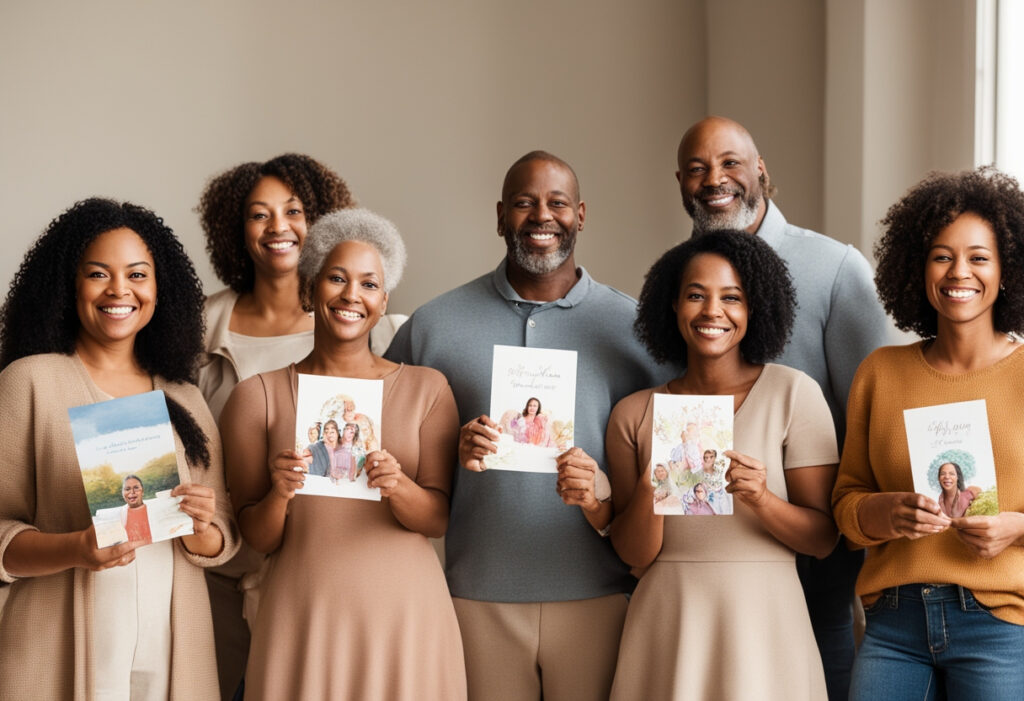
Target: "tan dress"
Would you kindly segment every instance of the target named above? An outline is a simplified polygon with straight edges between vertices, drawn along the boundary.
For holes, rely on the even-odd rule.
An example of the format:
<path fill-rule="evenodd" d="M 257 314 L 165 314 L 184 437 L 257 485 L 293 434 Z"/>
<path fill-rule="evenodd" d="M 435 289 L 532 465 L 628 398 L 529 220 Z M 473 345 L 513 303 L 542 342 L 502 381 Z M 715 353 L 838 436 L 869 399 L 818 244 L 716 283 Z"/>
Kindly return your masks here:
<path fill-rule="evenodd" d="M 824 676 L 794 562 L 794 553 L 772 537 L 743 503 L 736 498 L 734 516 L 666 516 L 662 549 L 654 563 L 643 573 L 627 612 L 612 694 L 612 700 L 660 699 L 792 701 L 826 699 Z M 833 423 L 820 389 L 810 377 L 786 367 L 770 364 L 766 366 L 734 418 L 735 451 L 760 459 L 767 467 L 767 486 L 774 494 L 786 499 L 785 469 L 838 463 Z M 668 392 L 664 386 L 632 394 L 617 405 L 611 416 L 606 440 L 611 469 L 641 474 L 651 460 L 652 394 Z"/>
<path fill-rule="evenodd" d="M 24 530 L 65 533 L 89 527 L 90 515 L 73 442 L 67 408 L 105 399 L 76 355 L 42 354 L 17 360 L 0 373 L 0 423 L 6 436 L 0 466 L 0 562 L 10 541 Z M 92 699 L 98 655 L 104 654 L 93 642 L 95 573 L 78 567 L 47 576 L 16 578 L 0 566 L 0 580 L 11 582 L 10 597 L 0 617 L 0 700 Z M 154 389 L 161 389 L 190 412 L 209 439 L 210 469 L 187 464 L 182 443 L 175 434 L 180 480 L 211 486 L 217 494 L 217 510 L 213 521 L 224 534 L 224 549 L 218 557 L 208 558 L 188 553 L 179 538 L 173 541 L 173 570 L 169 624 L 171 633 L 169 699 L 208 700 L 217 698 L 217 680 L 208 597 L 201 568 L 222 563 L 237 552 L 238 538 L 224 490 L 220 443 L 214 422 L 197 387 L 154 378 Z"/>
<path fill-rule="evenodd" d="M 290 503 L 282 544 L 271 556 L 255 624 L 246 676 L 246 699 L 439 699 L 465 699 L 466 687 L 461 637 L 442 570 L 427 538 L 402 526 L 393 515 L 388 502 L 298 495 Z M 459 424 L 453 396 L 442 374 L 427 368 L 401 366 L 384 379 L 381 446 L 393 454 L 406 473 L 422 487 L 449 493 Z M 240 382 L 225 408 L 221 423 L 228 449 L 228 474 L 236 509 L 259 500 L 270 488 L 268 458 L 294 444 L 297 372 L 292 366 Z"/>

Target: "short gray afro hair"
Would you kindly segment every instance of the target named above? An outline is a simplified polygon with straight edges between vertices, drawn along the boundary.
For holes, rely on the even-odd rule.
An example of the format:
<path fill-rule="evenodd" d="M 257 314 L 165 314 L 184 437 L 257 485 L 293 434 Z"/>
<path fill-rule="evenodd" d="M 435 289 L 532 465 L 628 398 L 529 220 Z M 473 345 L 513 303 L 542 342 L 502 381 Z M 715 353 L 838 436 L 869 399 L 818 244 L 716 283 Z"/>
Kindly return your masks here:
<path fill-rule="evenodd" d="M 332 212 L 323 216 L 309 229 L 300 254 L 298 270 L 302 283 L 304 301 L 308 304 L 311 299 L 312 286 L 322 270 L 328 256 L 340 244 L 347 241 L 359 241 L 370 245 L 378 251 L 382 262 L 384 291 L 389 292 L 397 286 L 401 279 L 407 259 L 404 243 L 395 225 L 385 218 L 367 209 L 349 208 Z"/>

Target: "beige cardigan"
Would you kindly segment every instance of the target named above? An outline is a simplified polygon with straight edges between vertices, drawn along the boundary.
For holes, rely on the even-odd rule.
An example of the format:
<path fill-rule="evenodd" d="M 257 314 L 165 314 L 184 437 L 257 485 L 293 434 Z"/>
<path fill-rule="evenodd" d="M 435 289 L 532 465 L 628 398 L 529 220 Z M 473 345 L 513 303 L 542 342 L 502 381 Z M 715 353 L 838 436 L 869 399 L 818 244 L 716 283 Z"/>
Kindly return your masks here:
<path fill-rule="evenodd" d="M 0 425 L 5 445 L 0 460 L 0 579 L 12 583 L 9 599 L 0 617 L 0 697 L 6 701 L 29 699 L 71 699 L 86 701 L 92 698 L 94 663 L 91 647 L 93 572 L 76 568 L 48 576 L 17 579 L 3 568 L 3 555 L 15 535 L 29 529 L 59 534 L 89 527 L 90 515 L 78 467 L 67 408 L 105 399 L 76 355 L 46 354 L 19 359 L 0 373 Z M 217 699 L 218 687 L 208 595 L 201 568 L 223 563 L 236 553 L 240 542 L 225 491 L 219 434 L 199 390 L 193 385 L 168 382 L 157 376 L 153 383 L 189 411 L 210 440 L 211 468 L 180 467 L 180 481 L 211 486 L 217 493 L 217 512 L 214 522 L 224 534 L 224 549 L 215 559 L 190 554 L 175 540 L 171 617 L 172 637 L 170 699 Z M 187 465 L 181 440 L 175 435 L 179 466 Z"/>

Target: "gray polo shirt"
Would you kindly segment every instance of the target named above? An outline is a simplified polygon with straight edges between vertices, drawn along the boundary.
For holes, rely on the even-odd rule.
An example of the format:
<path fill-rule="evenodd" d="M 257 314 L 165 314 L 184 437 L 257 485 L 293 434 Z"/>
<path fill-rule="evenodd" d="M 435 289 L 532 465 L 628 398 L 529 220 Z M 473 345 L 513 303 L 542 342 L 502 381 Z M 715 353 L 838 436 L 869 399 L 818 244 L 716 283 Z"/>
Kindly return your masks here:
<path fill-rule="evenodd" d="M 850 385 L 860 362 L 877 347 L 900 342 L 878 298 L 871 266 L 857 249 L 818 233 L 789 224 L 774 203 L 769 201 L 767 211 L 757 233 L 785 262 L 793 280 L 798 304 L 791 338 L 782 355 L 773 361 L 803 371 L 819 383 L 832 414 L 840 449 L 845 435 L 846 408 Z"/>
<path fill-rule="evenodd" d="M 385 356 L 391 360 L 432 367 L 445 374 L 454 392 L 462 424 L 489 412 L 493 346 L 500 345 L 578 350 L 574 441 L 606 470 L 604 439 L 609 414 L 615 403 L 629 393 L 664 382 L 676 374 L 675 368 L 657 366 L 632 333 L 636 302 L 623 293 L 593 280 L 583 268 L 579 268 L 580 278 L 564 298 L 542 304 L 523 300 L 508 283 L 504 259 L 496 270 L 444 294 L 419 308 L 397 333 Z M 556 475 L 497 471 L 473 472 L 456 467 L 449 528 L 446 538 L 446 572 L 452 596 L 484 601 L 521 602 L 577 600 L 630 591 L 635 582 L 609 544 L 592 529 L 578 507 L 564 505 L 555 491 Z"/>

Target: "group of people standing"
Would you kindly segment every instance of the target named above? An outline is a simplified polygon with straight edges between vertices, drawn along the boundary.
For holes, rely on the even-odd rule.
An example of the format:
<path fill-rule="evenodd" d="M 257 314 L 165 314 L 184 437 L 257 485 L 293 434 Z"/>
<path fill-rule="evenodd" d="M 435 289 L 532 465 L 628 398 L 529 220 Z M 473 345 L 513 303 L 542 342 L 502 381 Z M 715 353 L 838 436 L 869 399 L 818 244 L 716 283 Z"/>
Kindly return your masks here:
<path fill-rule="evenodd" d="M 386 312 L 407 260 L 394 224 L 356 205 L 342 178 L 310 157 L 291 154 L 234 168 L 210 180 L 199 207 L 215 272 L 229 288 L 206 298 L 182 245 L 152 211 L 99 198 L 80 202 L 54 220 L 28 253 L 0 312 L 0 422 L 10 439 L 0 500 L 0 579 L 13 583 L 0 619 L 0 696 L 5 698 L 148 699 L 669 699 L 1020 698 L 1024 691 L 1024 483 L 1014 472 L 1024 448 L 1011 416 L 1024 370 L 1024 281 L 1002 272 L 1024 260 L 1024 197 L 1014 180 L 991 169 L 930 176 L 889 210 L 877 248 L 878 274 L 854 248 L 786 223 L 752 137 L 736 122 L 712 116 L 689 128 L 679 145 L 677 178 L 695 235 L 659 257 L 648 273 L 638 302 L 592 278 L 573 255 L 587 213 L 573 168 L 550 152 L 531 151 L 508 168 L 497 207 L 497 231 L 507 250 L 497 268 L 425 304 L 407 319 Z M 193 518 L 194 535 L 142 547 L 139 541 L 97 550 L 68 429 L 67 407 L 163 388 L 176 435 L 183 511 Z M 575 350 L 578 354 L 573 446 L 557 457 L 557 475 L 485 469 L 503 429 L 539 446 L 548 429 L 538 397 L 506 417 L 488 417 L 494 345 Z M 967 517 L 956 505 L 971 491 L 946 475 L 941 500 L 913 492 L 902 409 L 985 398 L 999 483 L 1000 515 Z M 666 465 L 651 465 L 653 394 L 732 395 L 735 443 L 723 456 L 679 453 L 691 471 L 713 473 L 716 459 L 729 460 L 724 482 L 687 496 L 691 517 L 660 515 L 654 502 L 674 496 Z M 309 429 L 310 449 L 294 448 L 298 373 L 382 380 L 381 434 L 370 444 L 355 417 Z M 357 464 L 382 501 L 300 496 L 307 473 L 350 477 Z M 855 662 L 852 611 L 855 579 L 868 622 Z M 921 342 L 891 348 L 887 313 Z M 446 536 L 443 570 L 428 539 Z M 731 496 L 731 516 L 713 508 L 722 489 Z"/>

